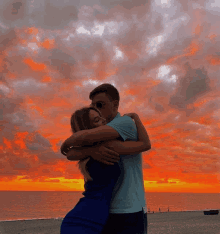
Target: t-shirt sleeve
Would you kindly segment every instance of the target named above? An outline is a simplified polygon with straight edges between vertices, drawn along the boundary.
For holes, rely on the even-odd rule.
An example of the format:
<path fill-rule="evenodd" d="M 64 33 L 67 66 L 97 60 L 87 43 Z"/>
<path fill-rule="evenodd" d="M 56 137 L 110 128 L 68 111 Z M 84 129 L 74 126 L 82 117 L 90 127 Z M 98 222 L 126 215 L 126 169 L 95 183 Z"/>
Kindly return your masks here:
<path fill-rule="evenodd" d="M 116 118 L 106 125 L 115 129 L 119 134 L 123 140 L 123 141 L 130 140 L 137 141 L 138 139 L 137 133 L 137 129 L 135 124 L 131 117 L 127 116 L 124 116 Z"/>

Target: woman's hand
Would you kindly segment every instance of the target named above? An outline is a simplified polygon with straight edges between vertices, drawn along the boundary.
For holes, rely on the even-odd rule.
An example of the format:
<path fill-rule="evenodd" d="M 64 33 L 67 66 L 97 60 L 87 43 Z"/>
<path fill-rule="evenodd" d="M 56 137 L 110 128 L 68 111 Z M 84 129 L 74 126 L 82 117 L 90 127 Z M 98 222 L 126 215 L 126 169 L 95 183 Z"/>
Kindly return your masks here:
<path fill-rule="evenodd" d="M 135 113 L 127 113 L 122 116 L 128 116 L 132 118 L 133 119 L 140 117 Z"/>

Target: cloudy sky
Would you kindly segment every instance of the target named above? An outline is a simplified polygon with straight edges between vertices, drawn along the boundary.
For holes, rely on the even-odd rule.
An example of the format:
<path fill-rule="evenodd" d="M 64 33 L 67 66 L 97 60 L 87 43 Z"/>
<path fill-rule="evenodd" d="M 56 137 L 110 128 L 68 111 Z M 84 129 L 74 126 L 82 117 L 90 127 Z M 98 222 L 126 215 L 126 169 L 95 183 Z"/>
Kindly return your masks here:
<path fill-rule="evenodd" d="M 220 4 L 218 0 L 135 0 L 71 0 L 1 0 L 0 15 L 0 64 L 1 74 L 0 87 L 1 107 L 0 117 L 1 127 L 0 142 L 0 190 L 83 190 L 83 178 L 75 162 L 68 161 L 59 151 L 62 142 L 71 135 L 69 120 L 72 113 L 83 106 L 90 104 L 89 95 L 90 91 L 102 83 L 111 83 L 119 90 L 121 99 L 119 110 L 121 114 L 132 112 L 138 113 L 148 132 L 152 143 L 152 149 L 148 152 L 143 153 L 143 169 L 146 191 L 187 192 L 220 192 L 220 76 Z"/>

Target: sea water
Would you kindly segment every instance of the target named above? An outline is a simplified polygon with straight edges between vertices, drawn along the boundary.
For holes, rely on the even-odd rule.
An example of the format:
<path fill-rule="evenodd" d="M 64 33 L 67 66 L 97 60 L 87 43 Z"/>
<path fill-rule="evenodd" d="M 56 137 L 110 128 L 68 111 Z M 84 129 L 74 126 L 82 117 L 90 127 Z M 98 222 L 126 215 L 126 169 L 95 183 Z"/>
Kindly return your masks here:
<path fill-rule="evenodd" d="M 11 220 L 45 219 L 54 218 L 63 218 L 77 203 L 82 196 L 83 198 L 82 192 L 66 191 L 0 191 L 0 221 Z M 149 213 L 156 212 L 160 212 L 191 211 L 195 211 L 213 209 L 220 209 L 220 194 L 206 193 L 161 193 L 145 192 L 146 202 L 146 208 Z"/>

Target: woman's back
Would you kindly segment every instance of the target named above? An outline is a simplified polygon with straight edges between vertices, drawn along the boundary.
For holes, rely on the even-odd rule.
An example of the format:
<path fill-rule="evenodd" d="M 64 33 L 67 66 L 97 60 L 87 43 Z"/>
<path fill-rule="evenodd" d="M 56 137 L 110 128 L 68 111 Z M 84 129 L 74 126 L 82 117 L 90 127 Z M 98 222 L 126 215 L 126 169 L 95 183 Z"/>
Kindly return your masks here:
<path fill-rule="evenodd" d="M 97 161 L 92 158 L 87 162 L 87 169 L 89 173 L 93 180 L 91 181 L 87 181 L 84 186 L 85 190 L 83 193 L 84 197 L 79 200 L 74 209 L 69 212 L 65 217 L 62 223 L 61 228 L 61 234 L 77 233 L 84 234 L 96 234 L 101 232 L 108 218 L 109 214 L 109 208 L 114 187 L 120 177 L 121 172 L 120 161 L 112 165 L 107 165 Z"/>
<path fill-rule="evenodd" d="M 106 200 L 111 200 L 107 198 L 111 198 L 112 192 L 115 185 L 118 180 L 121 173 L 120 160 L 118 163 L 114 163 L 114 165 L 108 165 L 97 161 L 92 158 L 90 158 L 86 165 L 88 173 L 89 173 L 93 180 L 91 181 L 87 181 L 84 186 L 85 190 L 83 193 L 84 196 L 89 196 L 96 197 L 105 196 Z"/>

